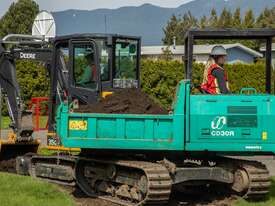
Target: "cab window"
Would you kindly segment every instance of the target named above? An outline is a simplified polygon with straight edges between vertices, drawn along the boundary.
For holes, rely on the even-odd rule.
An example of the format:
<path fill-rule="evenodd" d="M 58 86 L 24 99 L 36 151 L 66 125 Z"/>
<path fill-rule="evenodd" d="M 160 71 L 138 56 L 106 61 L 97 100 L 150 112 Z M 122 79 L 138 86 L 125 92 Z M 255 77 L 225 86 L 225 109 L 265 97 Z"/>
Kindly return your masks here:
<path fill-rule="evenodd" d="M 137 78 L 137 52 L 138 42 L 135 40 L 123 40 L 117 39 L 116 44 L 115 50 L 115 54 L 116 58 L 115 57 L 116 65 L 115 63 L 116 68 L 115 73 L 115 78 L 118 79 L 131 79 L 136 80 Z"/>
<path fill-rule="evenodd" d="M 96 89 L 97 83 L 97 71 L 95 59 L 95 49 L 93 45 L 90 45 L 85 44 L 81 45 L 75 45 L 73 49 L 73 56 L 74 76 L 75 86 L 78 87 L 86 88 L 91 89 Z"/>

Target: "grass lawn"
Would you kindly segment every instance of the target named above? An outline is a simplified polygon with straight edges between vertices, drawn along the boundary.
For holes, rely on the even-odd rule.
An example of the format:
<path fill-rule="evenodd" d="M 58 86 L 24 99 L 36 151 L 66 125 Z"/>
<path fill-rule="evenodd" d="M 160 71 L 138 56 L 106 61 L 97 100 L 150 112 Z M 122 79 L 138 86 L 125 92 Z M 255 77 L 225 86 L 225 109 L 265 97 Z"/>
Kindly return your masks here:
<path fill-rule="evenodd" d="M 235 206 L 275 206 L 275 177 L 274 179 L 273 177 L 272 182 L 270 193 L 268 197 L 267 196 L 266 200 L 261 201 L 257 202 L 253 201 L 255 202 L 249 202 L 245 200 L 241 199 L 237 200 L 234 205 Z"/>
<path fill-rule="evenodd" d="M 41 181 L 32 179 L 31 177 L 13 175 L 15 174 L 0 173 L 0 205 L 3 206 L 62 206 L 60 205 L 69 206 L 74 206 L 75 204 L 72 198 L 64 190 L 64 192 L 56 185 Z"/>
<path fill-rule="evenodd" d="M 9 127 L 10 122 L 10 118 L 6 116 L 2 116 L 1 129 L 8 129 Z"/>
<path fill-rule="evenodd" d="M 57 152 L 57 150 L 50 150 L 45 147 L 39 147 L 38 150 L 38 154 L 43 155 L 49 156 L 53 155 L 57 155 L 58 150 Z M 73 151 L 69 152 L 65 151 L 59 151 L 64 154 L 65 153 L 67 152 L 67 154 L 72 155 L 78 155 L 79 153 L 80 152 Z"/>
<path fill-rule="evenodd" d="M 55 155 L 56 153 L 57 152 L 53 150 L 49 150 L 45 147 L 41 147 L 41 145 L 38 149 L 38 154 L 48 156 Z"/>

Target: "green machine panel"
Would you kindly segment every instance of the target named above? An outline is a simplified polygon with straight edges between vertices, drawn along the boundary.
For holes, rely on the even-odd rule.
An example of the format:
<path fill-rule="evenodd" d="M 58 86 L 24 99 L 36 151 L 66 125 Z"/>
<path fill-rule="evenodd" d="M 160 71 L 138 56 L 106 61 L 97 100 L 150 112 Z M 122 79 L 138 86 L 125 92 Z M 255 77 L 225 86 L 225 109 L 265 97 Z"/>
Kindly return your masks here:
<path fill-rule="evenodd" d="M 202 144 L 205 150 L 214 151 L 254 151 L 275 150 L 274 144 L 275 142 L 275 128 L 273 124 L 275 120 L 275 97 L 270 95 L 190 95 L 190 135 L 188 139 L 187 149 L 192 150 L 202 150 Z"/>

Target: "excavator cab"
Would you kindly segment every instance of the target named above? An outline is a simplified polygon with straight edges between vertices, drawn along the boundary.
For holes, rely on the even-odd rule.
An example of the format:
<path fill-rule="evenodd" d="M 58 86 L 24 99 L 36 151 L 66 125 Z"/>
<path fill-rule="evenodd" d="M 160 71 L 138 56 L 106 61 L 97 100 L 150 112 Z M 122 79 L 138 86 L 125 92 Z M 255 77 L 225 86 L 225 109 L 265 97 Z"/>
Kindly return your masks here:
<path fill-rule="evenodd" d="M 125 36 L 110 34 L 76 34 L 58 37 L 52 40 L 53 50 L 53 56 L 50 73 L 51 77 L 51 89 L 49 111 L 49 127 L 48 144 L 50 149 L 60 149 L 60 143 L 55 136 L 55 119 L 56 111 L 59 105 L 64 102 L 68 102 L 72 105 L 79 104 L 91 104 L 106 96 L 111 95 L 114 91 L 126 88 L 140 88 L 139 76 L 140 70 L 140 37 Z"/>

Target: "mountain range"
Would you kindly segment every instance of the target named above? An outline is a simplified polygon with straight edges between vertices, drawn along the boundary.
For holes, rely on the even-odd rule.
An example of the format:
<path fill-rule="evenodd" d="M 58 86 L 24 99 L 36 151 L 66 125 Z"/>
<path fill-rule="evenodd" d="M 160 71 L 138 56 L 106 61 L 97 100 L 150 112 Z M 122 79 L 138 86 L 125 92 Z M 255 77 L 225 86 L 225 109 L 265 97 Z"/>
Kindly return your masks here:
<path fill-rule="evenodd" d="M 172 15 L 182 15 L 189 11 L 196 17 L 198 18 L 204 15 L 209 16 L 212 9 L 214 7 L 219 15 L 224 7 L 233 11 L 240 6 L 242 14 L 249 9 L 253 10 L 255 15 L 258 16 L 264 8 L 268 7 L 269 8 L 275 6 L 275 0 L 195 0 L 184 4 L 176 8 L 164 8 L 149 4 L 145 4 L 137 7 L 123 7 L 116 9 L 78 10 L 69 10 L 53 12 L 57 27 L 57 35 L 62 35 L 66 34 L 90 32 L 95 33 L 117 33 L 138 36 L 142 36 L 142 45 L 160 45 L 164 34 L 163 29 Z"/>

